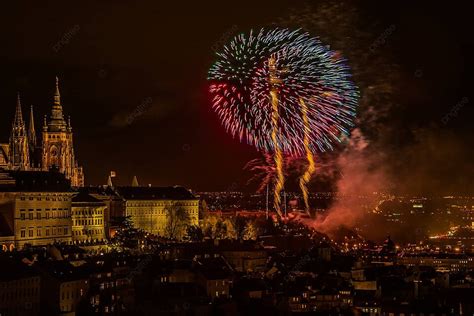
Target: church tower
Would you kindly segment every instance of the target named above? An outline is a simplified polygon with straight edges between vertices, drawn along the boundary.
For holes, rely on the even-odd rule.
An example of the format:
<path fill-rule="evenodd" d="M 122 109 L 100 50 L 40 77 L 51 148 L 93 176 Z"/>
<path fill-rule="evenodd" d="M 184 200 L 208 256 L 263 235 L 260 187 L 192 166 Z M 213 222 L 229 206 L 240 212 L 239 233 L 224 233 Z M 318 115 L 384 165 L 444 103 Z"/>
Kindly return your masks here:
<path fill-rule="evenodd" d="M 42 163 L 43 170 L 48 170 L 53 167 L 58 168 L 60 172 L 65 174 L 66 178 L 70 179 L 72 186 L 80 187 L 84 185 L 84 177 L 82 168 L 77 166 L 74 153 L 72 128 L 69 119 L 67 123 L 64 118 L 63 109 L 61 104 L 58 79 L 56 76 L 56 85 L 52 110 L 49 122 L 45 116 L 42 137 L 43 142 Z"/>
<path fill-rule="evenodd" d="M 17 103 L 15 115 L 10 138 L 9 145 L 9 160 L 8 158 L 9 165 L 9 169 L 13 169 L 28 170 L 30 165 L 29 158 L 30 154 L 29 150 L 29 146 L 27 134 L 25 124 L 23 120 L 20 97 L 18 93 L 17 99 Z"/>
<path fill-rule="evenodd" d="M 38 168 L 41 162 L 41 156 L 40 150 L 38 146 L 35 128 L 34 117 L 33 106 L 31 106 L 30 110 L 30 114 L 28 132 L 29 151 L 30 153 L 30 164 L 31 168 L 35 169 Z"/>
<path fill-rule="evenodd" d="M 37 146 L 37 141 L 35 128 L 34 119 L 33 106 L 31 106 L 30 113 L 29 126 L 28 133 L 28 137 L 30 149 L 32 152 Z"/>

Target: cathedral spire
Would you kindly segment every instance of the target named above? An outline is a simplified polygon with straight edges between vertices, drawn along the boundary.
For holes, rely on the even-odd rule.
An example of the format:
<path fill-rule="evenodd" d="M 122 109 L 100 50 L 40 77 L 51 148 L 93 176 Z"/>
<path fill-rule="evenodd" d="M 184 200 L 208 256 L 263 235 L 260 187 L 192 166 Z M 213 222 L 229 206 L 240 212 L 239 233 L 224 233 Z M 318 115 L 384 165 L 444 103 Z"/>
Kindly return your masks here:
<path fill-rule="evenodd" d="M 36 133 L 35 129 L 34 118 L 33 105 L 31 105 L 29 122 L 28 137 L 29 142 L 30 146 L 30 149 L 33 150 L 36 148 L 37 144 Z"/>
<path fill-rule="evenodd" d="M 134 176 L 132 182 L 132 187 L 139 187 L 139 185 L 138 181 L 137 176 Z"/>
<path fill-rule="evenodd" d="M 20 98 L 20 94 L 18 92 L 17 97 L 17 102 L 15 115 L 13 125 L 15 127 L 20 127 L 24 125 L 24 123 L 22 113 L 21 102 Z"/>
<path fill-rule="evenodd" d="M 51 119 L 48 125 L 49 129 L 53 131 L 65 131 L 67 127 L 66 122 L 64 118 L 63 111 L 60 98 L 59 85 L 59 81 L 58 77 L 56 77 L 56 81 L 54 97 L 54 101 L 52 109 Z"/>
<path fill-rule="evenodd" d="M 18 92 L 17 98 L 17 102 L 15 115 L 12 128 L 9 145 L 9 163 L 10 167 L 14 169 L 18 168 L 22 170 L 27 170 L 29 167 L 29 158 L 28 141 L 25 124 L 23 118 L 21 104 L 20 95 Z"/>
<path fill-rule="evenodd" d="M 44 115 L 43 122 L 43 131 L 47 131 L 48 129 L 47 119 L 47 115 Z"/>
<path fill-rule="evenodd" d="M 60 98 L 59 85 L 59 80 L 57 76 L 56 77 L 56 82 L 54 98 L 54 105 L 57 106 L 61 106 Z"/>

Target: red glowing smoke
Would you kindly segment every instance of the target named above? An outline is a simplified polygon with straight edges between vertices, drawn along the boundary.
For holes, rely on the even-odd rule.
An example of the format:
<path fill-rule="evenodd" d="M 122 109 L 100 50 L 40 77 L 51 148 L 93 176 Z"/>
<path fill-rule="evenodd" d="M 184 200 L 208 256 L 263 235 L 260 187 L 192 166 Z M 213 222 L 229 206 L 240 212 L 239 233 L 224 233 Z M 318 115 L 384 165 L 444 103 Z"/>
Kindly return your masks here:
<path fill-rule="evenodd" d="M 383 157 L 381 153 L 371 149 L 368 143 L 360 130 L 356 129 L 352 134 L 347 147 L 337 160 L 337 167 L 340 171 L 341 176 L 337 181 L 337 196 L 334 200 L 332 205 L 324 215 L 319 215 L 314 219 L 300 219 L 303 223 L 320 231 L 329 234 L 340 226 L 353 227 L 355 223 L 374 208 L 378 201 L 379 193 L 386 190 L 390 183 L 383 162 Z M 372 201 L 372 203 L 367 203 L 367 201 Z"/>

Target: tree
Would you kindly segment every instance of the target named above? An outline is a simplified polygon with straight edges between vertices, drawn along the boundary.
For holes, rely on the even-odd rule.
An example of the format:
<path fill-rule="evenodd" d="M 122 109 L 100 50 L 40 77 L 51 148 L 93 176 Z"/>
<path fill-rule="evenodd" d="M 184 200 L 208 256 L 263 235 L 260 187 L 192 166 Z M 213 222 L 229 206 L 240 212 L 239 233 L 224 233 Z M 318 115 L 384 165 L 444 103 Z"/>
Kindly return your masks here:
<path fill-rule="evenodd" d="M 244 236 L 242 237 L 246 240 L 256 240 L 259 234 L 258 233 L 258 228 L 255 221 L 248 221 L 244 231 Z"/>
<path fill-rule="evenodd" d="M 233 219 L 228 218 L 224 219 L 215 215 L 208 215 L 204 220 L 202 224 L 203 231 L 205 236 L 214 239 L 237 239 L 237 232 L 234 225 Z"/>
<path fill-rule="evenodd" d="M 243 238 L 245 234 L 245 229 L 247 224 L 247 220 L 245 217 L 241 216 L 237 216 L 233 218 L 233 224 L 235 231 L 237 240 L 238 239 L 243 239 Z"/>
<path fill-rule="evenodd" d="M 213 215 L 209 215 L 204 218 L 202 225 L 202 228 L 205 236 L 213 239 L 216 238 L 216 230 L 217 224 L 219 220 L 217 216 Z"/>
<path fill-rule="evenodd" d="M 167 220 L 165 230 L 166 237 L 173 239 L 180 239 L 185 235 L 186 229 L 190 222 L 190 218 L 188 212 L 184 208 L 180 206 L 176 203 L 173 203 L 165 207 L 166 219 Z"/>
<path fill-rule="evenodd" d="M 191 225 L 193 226 L 188 226 L 187 230 L 187 234 L 191 241 L 196 241 L 194 242 L 201 241 L 202 241 L 204 237 L 204 234 L 201 228 L 202 227 L 200 227 L 196 225 Z"/>
<path fill-rule="evenodd" d="M 124 217 L 115 217 L 110 221 L 115 225 L 119 227 L 112 241 L 123 248 L 124 247 L 133 248 L 137 247 L 139 241 L 145 239 L 145 231 L 134 228 L 134 226 L 130 216 Z"/>

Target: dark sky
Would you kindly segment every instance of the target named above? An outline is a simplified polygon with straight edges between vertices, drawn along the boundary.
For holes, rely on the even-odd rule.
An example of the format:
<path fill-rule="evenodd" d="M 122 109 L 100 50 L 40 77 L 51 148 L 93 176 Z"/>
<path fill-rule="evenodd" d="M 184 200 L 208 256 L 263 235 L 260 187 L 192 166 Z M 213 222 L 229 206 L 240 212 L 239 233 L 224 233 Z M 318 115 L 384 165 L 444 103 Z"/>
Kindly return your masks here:
<path fill-rule="evenodd" d="M 0 100 L 2 108 L 0 120 L 0 141 L 7 141 L 15 104 L 16 92 L 21 91 L 24 109 L 31 104 L 35 106 L 37 128 L 41 126 L 43 114 L 49 114 L 56 73 L 60 78 L 64 110 L 72 119 L 77 157 L 84 167 L 87 184 L 103 184 L 110 170 L 117 171 L 121 183 L 129 183 L 136 174 L 142 184 L 167 185 L 181 184 L 196 190 L 223 190 L 240 187 L 248 176 L 241 171 L 247 160 L 260 156 L 251 147 L 239 143 L 226 134 L 210 107 L 206 81 L 207 71 L 214 59 L 214 50 L 233 35 L 250 29 L 288 23 L 294 27 L 305 27 L 298 17 L 314 10 L 315 15 L 321 14 L 318 1 L 164 1 L 97 0 L 93 1 L 11 1 L 0 8 Z M 393 64 L 398 75 L 386 82 L 396 91 L 388 101 L 374 101 L 361 107 L 359 126 L 378 146 L 392 155 L 391 171 L 399 174 L 399 186 L 416 174 L 427 182 L 453 183 L 450 190 L 472 187 L 473 161 L 472 61 L 473 53 L 472 18 L 468 7 L 450 2 L 346 1 L 350 7 L 356 9 L 354 25 L 346 25 L 345 34 L 331 33 L 341 23 L 353 23 L 337 16 L 324 16 L 324 27 L 329 37 L 338 42 L 357 38 L 356 33 L 363 33 L 369 43 L 354 43 L 362 53 L 358 56 L 342 50 L 343 55 L 366 59 L 362 68 L 370 69 L 369 74 L 357 77 L 363 96 L 372 81 L 383 81 L 392 75 L 383 71 L 382 63 Z M 370 57 L 370 44 L 377 40 L 393 24 L 395 29 L 373 53 L 384 57 L 380 61 Z M 458 116 L 453 118 L 445 125 L 440 120 L 465 98 L 469 100 L 459 107 Z M 370 109 L 385 129 L 371 129 Z M 141 113 L 127 126 L 127 119 L 142 109 Z M 395 104 L 382 114 L 387 102 Z"/>

